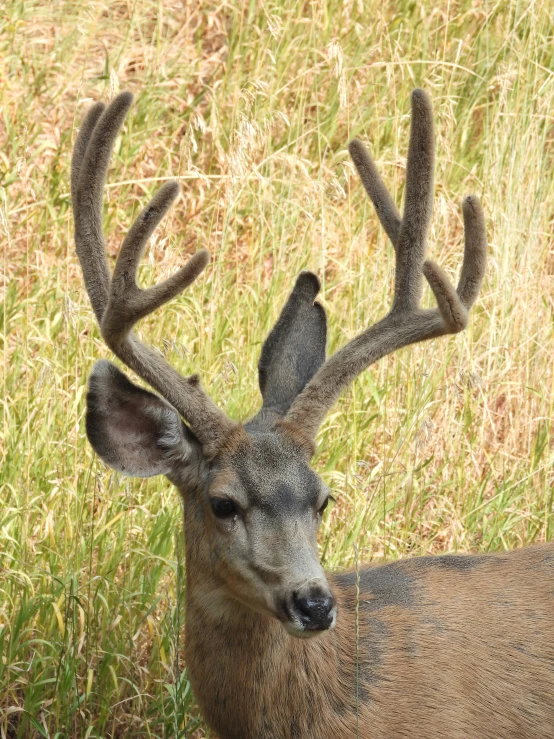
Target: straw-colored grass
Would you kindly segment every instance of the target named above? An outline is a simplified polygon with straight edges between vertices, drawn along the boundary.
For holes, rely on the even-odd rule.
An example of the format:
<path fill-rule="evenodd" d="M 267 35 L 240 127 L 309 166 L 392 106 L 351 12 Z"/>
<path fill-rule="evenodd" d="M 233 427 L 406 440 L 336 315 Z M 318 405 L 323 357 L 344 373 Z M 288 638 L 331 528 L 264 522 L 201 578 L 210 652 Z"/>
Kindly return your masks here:
<path fill-rule="evenodd" d="M 386 311 L 393 281 L 393 254 L 349 161 L 345 145 L 355 134 L 367 141 L 391 190 L 402 200 L 411 88 L 423 85 L 434 99 L 437 134 L 436 199 L 429 251 L 454 277 L 462 256 L 461 197 L 476 192 L 486 208 L 489 249 L 488 277 L 466 333 L 402 351 L 365 373 L 333 409 L 322 430 L 316 467 L 333 489 L 338 502 L 324 522 L 320 547 L 329 568 L 375 558 L 444 551 L 510 548 L 550 538 L 553 532 L 554 246 L 554 6 L 547 2 L 467 0 L 352 0 L 304 3 L 288 0 L 242 3 L 174 0 L 6 1 L 0 9 L 0 222 L 3 268 L 0 556 L 0 737 L 204 737 L 183 665 L 183 547 L 178 496 L 164 479 L 138 482 L 110 473 L 91 451 L 84 434 L 85 382 L 93 360 L 106 356 L 83 287 L 74 250 L 69 195 L 69 160 L 76 129 L 90 100 L 109 99 L 119 89 L 132 89 L 138 96 L 116 148 L 107 194 L 105 225 L 112 256 L 137 211 L 165 178 L 180 177 L 184 194 L 156 234 L 141 273 L 145 285 L 166 276 L 199 247 L 209 247 L 214 259 L 203 277 L 179 299 L 140 326 L 142 334 L 184 372 L 199 371 L 212 396 L 234 417 L 245 418 L 259 405 L 255 368 L 261 345 L 300 269 L 307 267 L 321 274 L 333 350 Z"/>

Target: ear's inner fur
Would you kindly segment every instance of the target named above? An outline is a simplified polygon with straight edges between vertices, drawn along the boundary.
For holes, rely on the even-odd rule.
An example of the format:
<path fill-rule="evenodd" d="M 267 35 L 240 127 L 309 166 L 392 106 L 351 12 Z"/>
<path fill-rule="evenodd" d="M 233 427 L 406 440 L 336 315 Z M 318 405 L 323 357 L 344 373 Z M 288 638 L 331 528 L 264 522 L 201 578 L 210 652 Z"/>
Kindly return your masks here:
<path fill-rule="evenodd" d="M 275 325 L 265 342 L 261 354 L 258 367 L 260 388 L 263 400 L 263 406 L 260 412 L 251 420 L 249 425 L 270 427 L 280 418 L 285 415 L 294 400 L 325 361 L 327 330 L 325 311 L 319 303 L 314 302 L 320 288 L 319 279 L 311 272 L 302 272 L 297 279 L 296 283 Z"/>
<path fill-rule="evenodd" d="M 114 469 L 127 475 L 146 477 L 163 474 L 169 475 L 189 462 L 194 446 L 198 444 L 183 423 L 178 413 L 167 401 L 131 383 L 124 374 L 107 360 L 96 362 L 90 377 L 87 398 L 86 430 L 90 443 L 101 458 Z"/>

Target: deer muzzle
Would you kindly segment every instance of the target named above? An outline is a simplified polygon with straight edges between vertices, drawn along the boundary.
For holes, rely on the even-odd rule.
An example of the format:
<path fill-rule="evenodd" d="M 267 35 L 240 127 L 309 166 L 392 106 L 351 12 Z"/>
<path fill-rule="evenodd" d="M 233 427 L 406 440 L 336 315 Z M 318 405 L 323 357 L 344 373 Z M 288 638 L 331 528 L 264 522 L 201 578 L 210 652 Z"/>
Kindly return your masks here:
<path fill-rule="evenodd" d="M 292 589 L 285 598 L 284 611 L 288 618 L 285 622 L 285 627 L 290 634 L 297 637 L 312 637 L 335 626 L 337 611 L 335 599 L 326 580 L 317 578 L 310 580 Z"/>

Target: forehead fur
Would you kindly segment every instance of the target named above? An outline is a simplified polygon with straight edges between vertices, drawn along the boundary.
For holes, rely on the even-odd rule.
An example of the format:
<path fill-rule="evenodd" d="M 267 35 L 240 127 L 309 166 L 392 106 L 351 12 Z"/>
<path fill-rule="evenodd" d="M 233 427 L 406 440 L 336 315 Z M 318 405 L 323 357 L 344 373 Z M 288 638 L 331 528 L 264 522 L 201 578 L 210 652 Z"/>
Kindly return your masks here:
<path fill-rule="evenodd" d="M 315 505 L 320 495 L 322 484 L 319 478 L 309 465 L 303 450 L 286 435 L 276 430 L 252 431 L 244 435 L 241 444 L 220 460 L 214 482 L 219 487 L 239 485 L 246 494 L 251 505 L 272 509 L 293 511 Z"/>

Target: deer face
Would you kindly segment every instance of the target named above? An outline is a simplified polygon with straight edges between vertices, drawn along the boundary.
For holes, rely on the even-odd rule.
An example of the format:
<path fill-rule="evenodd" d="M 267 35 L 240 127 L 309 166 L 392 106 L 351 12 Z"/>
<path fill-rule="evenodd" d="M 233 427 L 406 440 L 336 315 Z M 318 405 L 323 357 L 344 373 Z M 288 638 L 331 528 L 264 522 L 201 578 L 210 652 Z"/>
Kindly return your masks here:
<path fill-rule="evenodd" d="M 318 558 L 316 534 L 330 496 L 327 488 L 309 466 L 304 452 L 286 432 L 276 431 L 245 433 L 239 442 L 237 449 L 214 464 L 209 474 L 209 483 L 202 502 L 205 535 L 214 569 L 228 594 L 248 606 L 278 618 L 294 636 L 311 636 L 334 625 L 336 614 L 335 603 Z"/>

